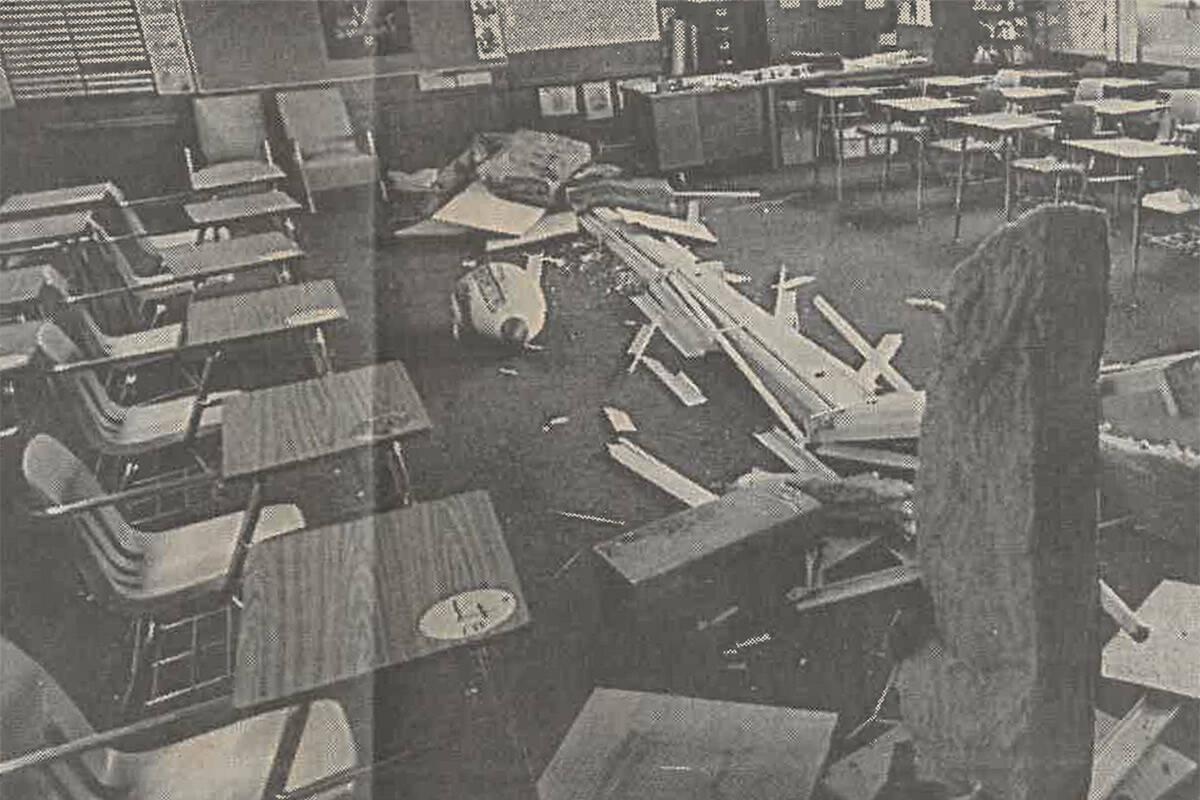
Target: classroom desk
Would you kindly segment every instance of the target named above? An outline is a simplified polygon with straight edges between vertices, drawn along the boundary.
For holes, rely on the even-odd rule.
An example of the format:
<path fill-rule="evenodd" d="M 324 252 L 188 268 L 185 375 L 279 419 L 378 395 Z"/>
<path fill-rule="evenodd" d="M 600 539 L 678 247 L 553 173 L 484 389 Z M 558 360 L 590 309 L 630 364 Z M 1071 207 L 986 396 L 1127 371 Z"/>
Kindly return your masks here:
<path fill-rule="evenodd" d="M 1001 112 L 971 115 L 949 118 L 948 123 L 962 128 L 960 160 L 956 185 L 954 241 L 958 239 L 961 226 L 961 202 L 967 156 L 967 145 L 970 132 L 975 131 L 985 135 L 1003 137 L 1003 154 L 1005 170 L 1004 206 L 1006 219 L 1011 219 L 1011 161 L 1013 138 L 1025 132 L 1059 124 L 1057 120 L 1028 115 Z"/>
<path fill-rule="evenodd" d="M 977 89 L 989 84 L 993 79 L 993 75 L 962 76 L 958 75 L 936 75 L 917 80 L 923 94 L 932 94 L 936 96 L 959 94 L 971 94 Z"/>
<path fill-rule="evenodd" d="M 628 798 L 643 800 L 682 800 L 686 798 L 737 798 L 741 800 L 774 800 L 811 797 L 826 759 L 837 718 L 835 713 L 605 688 L 595 688 L 536 784 L 538 800 L 590 800 Z"/>
<path fill-rule="evenodd" d="M 917 211 L 922 210 L 925 166 L 925 137 L 932 126 L 931 121 L 966 111 L 969 107 L 961 102 L 938 97 L 918 96 L 898 98 L 879 98 L 871 101 L 885 111 L 886 119 L 882 134 L 867 129 L 866 136 L 881 135 L 889 139 L 895 136 L 914 139 L 917 144 Z M 881 194 L 886 195 L 889 185 L 891 162 L 891 149 L 890 144 L 885 152 L 884 172 L 881 187 Z M 900 133 L 896 134 L 897 118 L 901 121 Z"/>
<path fill-rule="evenodd" d="M 474 491 L 313 530 L 302 530 L 265 540 L 252 548 L 243 577 L 243 601 L 233 691 L 234 706 L 243 708 L 284 698 L 460 646 L 478 644 L 525 626 L 531 619 L 503 533 L 487 492 Z"/>
<path fill-rule="evenodd" d="M 1105 97 L 1122 98 L 1134 98 L 1144 95 L 1157 87 L 1157 82 L 1152 80 L 1116 77 L 1105 77 L 1097 79 L 1104 88 Z"/>
<path fill-rule="evenodd" d="M 1106 157 L 1119 163 L 1137 164 L 1137 178 L 1133 208 L 1132 268 L 1133 272 L 1131 289 L 1135 304 L 1137 299 L 1138 269 L 1140 261 L 1142 210 L 1142 186 L 1146 164 L 1157 162 L 1169 162 L 1175 159 L 1190 159 L 1200 162 L 1200 153 L 1185 147 L 1123 137 L 1110 139 L 1071 140 L 1067 143 L 1069 147 L 1091 154 Z"/>
<path fill-rule="evenodd" d="M 863 117 L 863 112 L 853 112 L 848 116 L 844 108 L 845 102 L 854 100 L 863 101 L 880 96 L 881 92 L 879 88 L 867 86 L 824 86 L 805 89 L 805 95 L 817 100 L 815 132 L 813 140 L 813 161 L 814 179 L 819 180 L 820 170 L 821 145 L 826 128 L 830 129 L 833 139 L 837 200 L 841 202 L 843 194 L 842 172 L 843 162 L 843 135 L 846 119 Z M 890 152 L 890 141 L 888 147 Z"/>
<path fill-rule="evenodd" d="M 261 233 L 199 244 L 185 244 L 159 249 L 163 269 L 173 276 L 195 278 L 199 280 L 269 266 L 277 268 L 281 283 L 292 280 L 288 264 L 306 255 L 297 243 L 285 234 L 277 231 Z"/>
<path fill-rule="evenodd" d="M 1070 84 L 1075 78 L 1074 73 L 1059 70 L 1043 69 L 1022 69 L 1013 71 L 1019 76 L 1020 86 L 1039 87 L 1056 87 Z"/>
<path fill-rule="evenodd" d="M 59 272 L 49 265 L 40 265 L 7 270 L 0 273 L 0 317 L 21 321 L 36 316 L 40 316 L 38 300 L 43 289 L 48 284 L 56 287 L 65 295 L 68 291 L 67 281 Z"/>
<path fill-rule="evenodd" d="M 378 445 L 390 445 L 389 467 L 400 494 L 406 501 L 410 482 L 399 439 L 433 427 L 425 408 L 402 362 L 395 361 L 244 393 L 226 400 L 223 406 L 222 445 L 222 475 L 226 480 L 253 476 L 259 481 L 265 473 Z"/>
<path fill-rule="evenodd" d="M 1119 127 L 1127 119 L 1133 117 L 1165 110 L 1168 105 L 1158 100 L 1132 100 L 1121 98 L 1105 98 L 1100 100 L 1081 101 L 1080 105 L 1088 106 L 1094 109 L 1098 117 L 1117 120 Z"/>
<path fill-rule="evenodd" d="M 65 213 L 72 211 L 82 211 L 119 196 L 120 190 L 111 182 L 99 183 L 14 194 L 5 199 L 0 206 L 0 220 L 4 220 L 27 216 Z"/>
<path fill-rule="evenodd" d="M 92 233 L 92 223 L 90 213 L 81 211 L 73 211 L 60 214 L 12 219 L 0 223 L 0 250 L 7 251 L 0 254 L 0 269 L 5 266 L 11 256 L 18 255 L 17 251 L 26 252 L 39 248 L 49 249 L 58 246 L 65 246 L 88 236 Z"/>
<path fill-rule="evenodd" d="M 317 341 L 314 361 L 318 375 L 328 371 L 329 365 L 321 326 L 348 318 L 346 309 L 333 281 L 327 279 L 305 283 L 281 286 L 265 290 L 223 296 L 196 302 L 189 306 L 184 327 L 183 345 L 189 347 L 215 346 L 281 332 L 314 330 Z"/>
<path fill-rule="evenodd" d="M 1039 107 L 1043 108 L 1062 104 L 1068 100 L 1072 94 L 1069 90 L 1058 88 L 1050 88 L 1026 86 L 1018 86 L 1016 87 L 1002 87 L 997 90 L 1003 95 L 1010 106 L 1022 111 Z"/>
<path fill-rule="evenodd" d="M 232 196 L 184 204 L 184 211 L 198 228 L 198 241 L 202 241 L 207 231 L 212 231 L 214 240 L 218 228 L 225 225 L 244 224 L 263 219 L 274 221 L 285 232 L 290 234 L 294 229 L 290 215 L 302 209 L 301 204 L 282 191 L 273 190 L 265 192 Z"/>

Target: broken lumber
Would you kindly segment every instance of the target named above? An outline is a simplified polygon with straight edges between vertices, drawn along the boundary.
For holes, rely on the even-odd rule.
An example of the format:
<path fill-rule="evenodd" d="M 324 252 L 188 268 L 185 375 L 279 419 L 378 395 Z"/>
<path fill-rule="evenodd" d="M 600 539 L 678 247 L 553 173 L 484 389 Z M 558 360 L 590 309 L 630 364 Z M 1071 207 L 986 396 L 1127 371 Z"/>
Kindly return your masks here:
<path fill-rule="evenodd" d="M 919 466 L 918 456 L 879 448 L 864 447 L 856 445 L 831 443 L 819 445 L 814 452 L 823 457 L 855 462 L 893 469 L 915 472 Z"/>
<path fill-rule="evenodd" d="M 810 421 L 809 436 L 814 444 L 896 439 L 910 439 L 918 436 L 925 407 L 925 391 L 910 392 L 892 392 L 867 399 L 859 403 L 814 416 Z"/>
<path fill-rule="evenodd" d="M 717 495 L 691 480 L 625 438 L 620 438 L 617 442 L 606 445 L 611 457 L 641 477 L 690 506 L 697 506 L 716 499 Z"/>
<path fill-rule="evenodd" d="M 682 370 L 674 374 L 655 358 L 643 355 L 640 361 L 687 407 L 693 407 L 706 403 L 707 399 L 699 388 Z"/>
<path fill-rule="evenodd" d="M 871 371 L 879 373 L 895 390 L 909 392 L 915 391 L 912 386 L 890 363 L 890 357 L 870 345 L 863 335 L 826 300 L 820 295 L 815 295 L 812 303 L 822 315 L 848 343 L 857 350 L 870 366 Z M 868 386 L 869 390 L 874 391 L 873 380 Z"/>
<path fill-rule="evenodd" d="M 799 474 L 835 480 L 839 477 L 837 473 L 817 458 L 797 441 L 778 428 L 774 428 L 769 431 L 752 434 L 756 440 L 775 455 L 784 463 Z"/>
<path fill-rule="evenodd" d="M 633 357 L 632 358 L 627 371 L 630 375 L 635 371 L 654 333 L 659 327 L 657 322 L 652 322 L 641 326 L 641 327 L 635 334 L 626 352 Z"/>
<path fill-rule="evenodd" d="M 619 434 L 636 432 L 636 427 L 628 413 L 621 409 L 608 406 L 604 406 L 602 410 L 614 432 Z"/>
<path fill-rule="evenodd" d="M 1110 261 L 1104 214 L 1090 207 L 1042 206 L 990 236 L 953 273 L 938 373 L 929 388 L 921 431 L 917 502 L 918 552 L 936 623 L 934 637 L 902 662 L 897 682 L 905 723 L 913 735 L 918 773 L 922 778 L 969 785 L 977 781 L 995 800 L 1083 800 L 1092 770 L 1093 712 L 1097 679 L 1096 610 L 1099 606 L 1095 541 L 1098 407 L 1097 373 L 1104 340 Z"/>
<path fill-rule="evenodd" d="M 806 587 L 796 590 L 791 598 L 794 602 L 793 609 L 798 612 L 804 612 L 860 598 L 880 592 L 893 590 L 919 582 L 922 576 L 919 568 L 912 565 L 899 565 L 825 584 L 818 587 Z"/>

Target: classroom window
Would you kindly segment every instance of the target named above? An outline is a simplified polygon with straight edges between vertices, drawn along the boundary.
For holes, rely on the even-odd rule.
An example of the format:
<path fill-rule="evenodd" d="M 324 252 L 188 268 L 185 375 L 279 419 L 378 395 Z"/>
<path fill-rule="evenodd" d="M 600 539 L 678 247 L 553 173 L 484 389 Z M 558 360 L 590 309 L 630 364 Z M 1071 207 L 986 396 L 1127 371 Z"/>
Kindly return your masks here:
<path fill-rule="evenodd" d="M 155 83 L 134 0 L 7 0 L 0 4 L 0 53 L 13 96 L 18 100 L 44 98 L 154 92 Z"/>

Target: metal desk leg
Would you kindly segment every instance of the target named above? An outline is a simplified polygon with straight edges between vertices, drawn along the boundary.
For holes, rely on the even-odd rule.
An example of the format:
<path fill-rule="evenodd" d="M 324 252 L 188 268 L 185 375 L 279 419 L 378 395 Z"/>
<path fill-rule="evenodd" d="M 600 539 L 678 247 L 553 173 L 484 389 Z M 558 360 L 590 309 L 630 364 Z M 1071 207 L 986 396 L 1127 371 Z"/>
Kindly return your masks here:
<path fill-rule="evenodd" d="M 885 143 L 885 157 L 883 175 L 881 189 L 881 199 L 886 199 L 888 188 L 889 190 L 891 164 L 892 142 L 892 114 L 889 109 L 887 116 L 884 139 Z"/>
<path fill-rule="evenodd" d="M 769 138 L 769 151 L 771 155 L 772 170 L 779 170 L 782 166 L 780 139 L 777 104 L 777 90 L 775 86 L 768 85 L 765 92 L 767 119 L 767 134 Z"/>
<path fill-rule="evenodd" d="M 918 216 L 922 212 L 923 208 L 924 178 L 926 153 L 925 152 L 925 139 L 924 132 L 918 134 L 917 143 L 917 206 Z"/>
<path fill-rule="evenodd" d="M 1006 136 L 1003 141 L 1004 169 L 1005 180 L 1004 191 L 1004 211 L 1006 221 L 1011 221 L 1012 215 L 1012 194 L 1011 187 L 1012 173 L 1011 169 L 1012 139 Z"/>
<path fill-rule="evenodd" d="M 315 377 L 322 377 L 331 370 L 331 361 L 325 337 L 321 327 L 316 325 L 310 344 L 310 353 L 314 367 Z"/>
<path fill-rule="evenodd" d="M 837 200 L 840 204 L 843 199 L 843 155 L 844 151 L 843 134 L 843 114 L 844 108 L 842 103 L 838 103 L 835 108 L 834 123 L 836 130 L 836 136 L 834 141 L 835 151 L 835 173 L 836 195 Z"/>
<path fill-rule="evenodd" d="M 1133 211 L 1132 269 L 1131 290 L 1133 303 L 1137 303 L 1138 280 L 1140 257 L 1143 185 L 1145 168 L 1144 164 L 1139 164 L 1136 175 Z"/>
<path fill-rule="evenodd" d="M 393 440 L 390 445 L 390 456 L 388 464 L 396 494 L 401 498 L 401 505 L 406 507 L 411 505 L 411 479 L 402 447 L 399 440 Z"/>
<path fill-rule="evenodd" d="M 813 156 L 812 160 L 813 168 L 813 180 L 814 184 L 820 184 L 820 161 L 821 151 L 820 144 L 823 132 L 824 116 L 824 101 L 818 98 L 817 105 L 816 119 L 813 143 Z"/>
<path fill-rule="evenodd" d="M 961 226 L 963 185 L 965 179 L 968 139 L 965 134 L 961 139 L 960 144 L 960 160 L 956 184 L 955 207 L 955 223 L 953 240 L 958 242 Z"/>

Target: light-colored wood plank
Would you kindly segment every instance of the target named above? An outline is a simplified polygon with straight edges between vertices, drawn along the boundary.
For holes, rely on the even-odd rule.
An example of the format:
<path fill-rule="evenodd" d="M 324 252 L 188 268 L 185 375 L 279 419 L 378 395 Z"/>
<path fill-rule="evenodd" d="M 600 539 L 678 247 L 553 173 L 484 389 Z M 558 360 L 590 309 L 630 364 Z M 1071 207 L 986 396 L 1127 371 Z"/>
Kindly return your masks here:
<path fill-rule="evenodd" d="M 896 439 L 911 439 L 919 436 L 925 404 L 925 392 L 894 392 L 879 396 L 853 406 L 846 407 L 812 418 L 810 428 L 810 439 L 815 444 Z"/>
<path fill-rule="evenodd" d="M 624 208 L 619 208 L 618 212 L 627 223 L 640 226 L 653 231 L 709 243 L 717 243 L 718 239 L 707 226 L 698 220 L 692 221 Z"/>
<path fill-rule="evenodd" d="M 717 495 L 696 483 L 625 438 L 620 438 L 617 442 L 606 445 L 611 457 L 641 477 L 690 506 L 698 506 L 716 499 Z"/>
<path fill-rule="evenodd" d="M 1150 702 L 1147 697 L 1142 697 L 1120 721 L 1095 745 L 1092 778 L 1088 793 L 1088 800 L 1108 800 L 1133 769 L 1155 745 L 1158 739 L 1179 712 L 1180 706 L 1176 703 L 1159 704 Z"/>
<path fill-rule="evenodd" d="M 1144 642 L 1135 642 L 1123 631 L 1117 633 L 1103 649 L 1102 672 L 1105 677 L 1191 698 L 1200 698 L 1200 612 L 1200 586 L 1165 579 L 1151 593 L 1137 610 L 1137 618 L 1151 630 Z"/>
<path fill-rule="evenodd" d="M 493 238 L 488 240 L 486 244 L 487 253 L 528 245 L 578 233 L 580 228 L 578 217 L 571 210 L 545 215 L 524 234 L 513 238 Z"/>
<path fill-rule="evenodd" d="M 921 581 L 921 571 L 912 565 L 902 565 L 872 572 L 798 592 L 801 596 L 795 600 L 793 608 L 798 612 L 804 612 L 856 599 L 880 592 L 899 588 Z"/>
<path fill-rule="evenodd" d="M 708 400 L 699 388 L 683 371 L 674 374 L 655 358 L 643 355 L 640 359 L 652 373 L 687 407 L 692 407 L 704 404 Z"/>
<path fill-rule="evenodd" d="M 850 444 L 832 443 L 819 445 L 816 449 L 816 453 L 822 456 L 890 468 L 916 472 L 919 467 L 919 460 L 917 456 L 884 449 L 859 446 Z"/>
<path fill-rule="evenodd" d="M 630 375 L 635 371 L 654 333 L 659 327 L 657 322 L 650 322 L 652 323 L 642 325 L 635 334 L 626 352 L 633 357 L 632 358 L 627 371 Z"/>
<path fill-rule="evenodd" d="M 784 463 L 797 473 L 806 476 L 837 480 L 839 477 L 837 473 L 817 458 L 781 429 L 775 428 L 765 432 L 756 432 L 753 437 L 774 454 Z"/>
<path fill-rule="evenodd" d="M 873 371 L 877 372 L 896 390 L 910 392 L 914 390 L 910 382 L 899 373 L 884 354 L 872 347 L 862 334 L 821 295 L 815 295 L 812 303 L 822 315 L 871 365 Z M 873 387 L 873 379 L 869 385 Z"/>
<path fill-rule="evenodd" d="M 618 434 L 636 432 L 637 429 L 630 415 L 625 411 L 621 409 L 609 406 L 606 406 L 602 409 L 613 431 Z"/>
<path fill-rule="evenodd" d="M 1170 792 L 1194 773 L 1197 768 L 1197 763 L 1163 744 L 1155 744 L 1127 773 L 1124 778 L 1117 786 L 1113 794 L 1135 800 L 1158 800 Z M 1095 722 L 1096 738 L 1097 743 L 1105 739 L 1118 723 L 1117 718 L 1097 709 Z"/>

